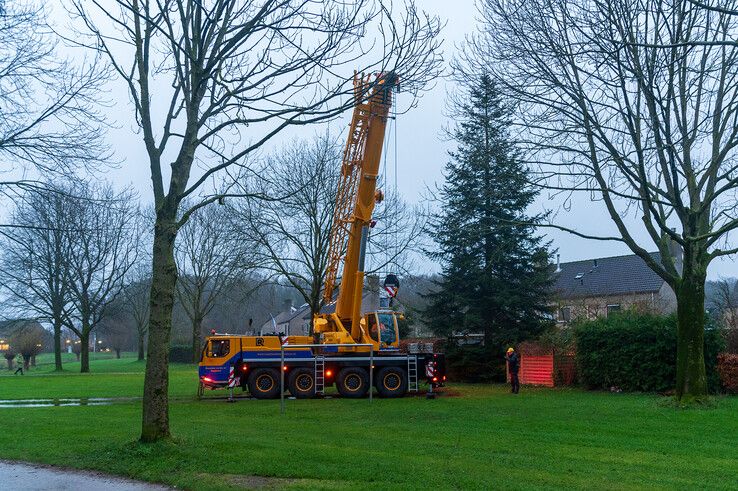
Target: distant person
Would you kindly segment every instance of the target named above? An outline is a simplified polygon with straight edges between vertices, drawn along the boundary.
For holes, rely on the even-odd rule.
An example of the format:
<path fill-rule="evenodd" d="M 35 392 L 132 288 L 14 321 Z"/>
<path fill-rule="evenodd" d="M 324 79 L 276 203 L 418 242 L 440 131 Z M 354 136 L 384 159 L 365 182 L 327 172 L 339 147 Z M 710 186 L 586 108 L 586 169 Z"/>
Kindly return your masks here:
<path fill-rule="evenodd" d="M 512 347 L 507 349 L 506 357 L 507 363 L 510 376 L 511 388 L 511 392 L 515 394 L 519 393 L 519 381 L 518 374 L 520 366 L 520 360 L 518 355 Z"/>

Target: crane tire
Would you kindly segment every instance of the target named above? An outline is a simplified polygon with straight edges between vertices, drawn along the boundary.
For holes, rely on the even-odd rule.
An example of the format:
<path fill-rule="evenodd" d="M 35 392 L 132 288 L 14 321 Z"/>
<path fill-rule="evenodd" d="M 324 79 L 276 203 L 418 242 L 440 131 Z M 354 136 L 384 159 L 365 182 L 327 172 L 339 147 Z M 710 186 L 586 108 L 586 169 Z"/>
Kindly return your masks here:
<path fill-rule="evenodd" d="M 315 376 L 314 371 L 308 368 L 296 368 L 289 374 L 288 386 L 290 394 L 298 399 L 311 398 L 315 396 Z"/>
<path fill-rule="evenodd" d="M 280 392 L 280 376 L 278 370 L 271 368 L 257 368 L 249 375 L 248 384 L 249 390 L 252 396 L 257 399 L 272 399 L 278 397 Z"/>
<path fill-rule="evenodd" d="M 346 367 L 339 372 L 336 385 L 340 395 L 347 398 L 361 398 L 365 396 L 369 389 L 369 378 L 366 369 L 359 367 Z"/>
<path fill-rule="evenodd" d="M 376 385 L 379 396 L 385 398 L 395 398 L 402 397 L 407 393 L 408 385 L 407 374 L 402 368 L 396 367 L 382 367 L 376 375 Z"/>

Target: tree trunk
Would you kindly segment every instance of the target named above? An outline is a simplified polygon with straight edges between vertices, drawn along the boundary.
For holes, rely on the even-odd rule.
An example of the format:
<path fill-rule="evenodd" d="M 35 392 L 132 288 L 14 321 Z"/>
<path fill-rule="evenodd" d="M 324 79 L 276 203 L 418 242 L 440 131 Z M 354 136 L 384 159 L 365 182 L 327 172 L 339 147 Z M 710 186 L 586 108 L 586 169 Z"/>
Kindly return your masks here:
<path fill-rule="evenodd" d="M 115 348 L 116 355 L 116 359 L 120 359 L 121 357 L 120 352 L 121 354 L 121 349 L 119 348 Z"/>
<path fill-rule="evenodd" d="M 12 370 L 13 368 L 13 358 L 6 358 L 7 363 L 8 367 L 8 370 Z"/>
<path fill-rule="evenodd" d="M 199 316 L 194 316 L 192 323 L 192 359 L 193 363 L 199 362 L 201 347 L 202 318 Z"/>
<path fill-rule="evenodd" d="M 138 340 L 138 361 L 143 361 L 145 357 L 144 354 L 144 333 L 140 332 L 139 331 Z"/>
<path fill-rule="evenodd" d="M 62 371 L 62 359 L 61 352 L 62 348 L 61 341 L 61 322 L 55 319 L 53 323 L 54 339 L 54 345 L 55 367 L 55 371 Z"/>
<path fill-rule="evenodd" d="M 692 265 L 685 250 L 685 255 L 683 279 L 676 292 L 677 298 L 678 331 L 677 336 L 677 367 L 676 396 L 679 401 L 690 401 L 702 398 L 708 395 L 704 355 L 705 299 L 705 286 L 706 274 L 703 269 Z"/>
<path fill-rule="evenodd" d="M 23 369 L 26 371 L 28 371 L 30 362 L 30 356 L 22 355 L 23 363 Z"/>
<path fill-rule="evenodd" d="M 149 340 L 148 344 L 144 389 L 141 442 L 152 442 L 170 436 L 168 406 L 168 356 L 174 298 L 177 279 L 177 272 L 174 257 L 174 242 L 176 235 L 175 210 L 165 217 L 166 211 L 162 210 L 157 214 L 154 236 L 152 266 L 152 282 L 150 298 Z"/>
<path fill-rule="evenodd" d="M 89 332 L 83 330 L 83 334 L 80 338 L 80 356 L 81 364 L 80 373 L 90 373 L 89 362 Z"/>

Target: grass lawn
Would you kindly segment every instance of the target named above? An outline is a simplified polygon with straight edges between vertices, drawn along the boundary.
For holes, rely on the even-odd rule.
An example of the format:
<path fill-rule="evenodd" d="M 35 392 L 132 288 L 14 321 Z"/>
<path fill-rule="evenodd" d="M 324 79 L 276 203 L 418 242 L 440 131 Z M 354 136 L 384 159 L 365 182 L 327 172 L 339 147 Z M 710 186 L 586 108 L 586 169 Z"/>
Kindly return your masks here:
<path fill-rule="evenodd" d="M 524 388 L 519 396 L 510 395 L 502 386 L 453 386 L 457 396 L 428 401 L 420 397 L 397 400 L 287 400 L 287 414 L 279 415 L 279 401 L 243 401 L 233 404 L 213 400 L 195 401 L 195 367 L 174 365 L 170 376 L 172 430 L 175 440 L 153 445 L 136 444 L 140 420 L 141 402 L 91 407 L 0 408 L 0 457 L 92 469 L 194 489 L 228 489 L 266 485 L 277 487 L 338 489 L 349 488 L 401 489 L 414 488 L 599 488 L 622 489 L 655 488 L 734 488 L 738 471 L 738 398 L 722 398 L 716 408 L 708 410 L 679 410 L 664 406 L 656 396 Z M 91 374 L 66 373 L 49 374 L 40 369 L 25 376 L 0 375 L 0 398 L 141 396 L 143 364 L 130 358 L 93 361 Z"/>

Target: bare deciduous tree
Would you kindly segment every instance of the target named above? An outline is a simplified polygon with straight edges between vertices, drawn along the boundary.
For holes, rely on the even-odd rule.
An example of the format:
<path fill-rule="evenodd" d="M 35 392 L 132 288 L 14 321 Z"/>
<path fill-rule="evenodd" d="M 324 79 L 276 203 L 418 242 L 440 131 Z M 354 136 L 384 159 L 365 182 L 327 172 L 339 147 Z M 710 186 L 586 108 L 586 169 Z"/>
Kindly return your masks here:
<path fill-rule="evenodd" d="M 18 199 L 8 227 L 3 229 L 2 258 L 0 265 L 0 280 L 5 296 L 5 306 L 20 316 L 30 316 L 52 324 L 54 336 L 55 370 L 62 370 L 61 347 L 61 331 L 68 318 L 71 307 L 71 299 L 66 275 L 69 266 L 70 232 L 64 228 L 70 226 L 73 200 L 68 194 L 68 187 L 47 183 L 44 190 L 35 187 L 27 189 Z"/>
<path fill-rule="evenodd" d="M 722 278 L 714 283 L 713 301 L 713 305 L 716 309 L 720 320 L 725 328 L 734 330 L 738 329 L 738 292 L 735 280 L 731 280 Z"/>
<path fill-rule="evenodd" d="M 218 299 L 240 274 L 244 274 L 253 268 L 248 242 L 236 239 L 227 221 L 223 207 L 208 207 L 196 210 L 179 232 L 176 244 L 176 258 L 178 269 L 177 297 L 191 322 L 192 331 L 192 362 L 198 361 L 201 349 L 202 327 L 203 320 L 213 309 Z"/>
<path fill-rule="evenodd" d="M 99 347 L 110 348 L 115 352 L 117 360 L 121 358 L 121 351 L 129 348 L 133 345 L 136 334 L 133 324 L 127 321 L 124 315 L 124 311 L 120 309 L 109 313 L 102 318 L 98 329 Z M 123 307 L 119 303 L 117 307 Z"/>
<path fill-rule="evenodd" d="M 507 96 L 517 103 L 519 136 L 530 165 L 539 170 L 539 183 L 561 193 L 581 193 L 601 201 L 619 233 L 611 238 L 580 230 L 572 231 L 582 237 L 622 241 L 670 285 L 677 296 L 678 332 L 676 396 L 680 400 L 698 399 L 708 394 L 703 350 L 705 282 L 708 265 L 716 258 L 736 253 L 736 249 L 726 245 L 729 234 L 738 227 L 735 211 L 738 186 L 736 147 L 738 143 L 738 45 L 723 42 L 732 38 L 738 27 L 738 18 L 724 11 L 704 9 L 695 2 L 665 2 L 657 0 L 565 1 L 542 0 L 481 0 L 482 32 L 472 40 L 468 62 L 491 66 Z M 625 217 L 638 215 L 644 227 L 637 231 Z M 738 2 L 728 0 L 719 2 L 723 10 L 736 10 Z M 683 264 L 678 259 L 677 249 L 683 250 Z M 646 234 L 647 241 L 638 241 L 639 234 Z M 648 254 L 654 246 L 660 255 Z"/>
<path fill-rule="evenodd" d="M 8 348 L 8 349 L 3 352 L 3 357 L 6 359 L 8 370 L 12 370 L 14 367 L 13 368 L 13 363 L 17 354 L 17 352 L 11 347 Z"/>
<path fill-rule="evenodd" d="M 715 313 L 718 321 L 724 329 L 724 335 L 726 343 L 726 351 L 730 353 L 734 353 L 738 352 L 738 283 L 733 279 L 722 278 L 713 284 L 712 306 L 716 309 Z"/>
<path fill-rule="evenodd" d="M 73 0 L 74 9 L 94 40 L 90 46 L 106 55 L 116 72 L 127 83 L 149 159 L 156 215 L 154 232 L 149 340 L 143 404 L 141 441 L 152 441 L 169 436 L 168 397 L 168 349 L 177 274 L 173 246 L 179 229 L 196 209 L 223 198 L 223 193 L 215 193 L 196 202 L 187 210 L 180 210 L 182 200 L 204 195 L 206 186 L 221 173 L 244 163 L 246 157 L 289 126 L 308 124 L 335 117 L 353 103 L 349 66 L 371 72 L 395 71 L 412 94 L 436 77 L 440 59 L 437 53 L 438 20 L 418 13 L 411 0 L 407 2 L 403 12 L 394 12 L 380 0 L 343 1 L 241 0 L 112 0 L 108 2 Z"/>
<path fill-rule="evenodd" d="M 266 160 L 264 167 L 267 177 L 246 185 L 260 189 L 261 194 L 274 196 L 282 193 L 285 197 L 279 200 L 252 200 L 236 203 L 231 206 L 232 230 L 245 240 L 255 243 L 256 263 L 273 278 L 294 288 L 309 306 L 313 315 L 322 308 L 322 289 L 324 285 L 338 185 L 341 172 L 341 148 L 334 137 L 326 134 L 309 141 L 296 140 Z M 370 265 L 369 274 L 402 263 L 401 258 L 416 245 L 423 229 L 422 214 L 408 206 L 394 193 L 386 193 L 383 204 L 377 206 L 375 217 L 378 224 L 373 230 L 367 250 Z"/>
<path fill-rule="evenodd" d="M 3 172 L 12 169 L 14 165 L 23 166 L 28 164 L 45 172 L 56 172 L 80 165 L 94 166 L 104 160 L 107 152 L 99 137 L 101 120 L 95 108 L 99 101 L 98 95 L 100 84 L 105 78 L 105 73 L 99 71 L 94 62 L 86 65 L 71 62 L 61 56 L 57 47 L 59 39 L 47 22 L 45 9 L 29 1 L 20 0 L 2 4 L 0 15 L 0 155 L 3 161 Z"/>
<path fill-rule="evenodd" d="M 10 338 L 10 343 L 14 351 L 20 354 L 23 359 L 23 369 L 28 370 L 31 363 L 35 364 L 35 356 L 43 351 L 44 329 L 36 322 L 30 322 L 20 321 L 18 326 L 14 330 Z"/>
<path fill-rule="evenodd" d="M 67 267 L 67 280 L 74 309 L 67 325 L 81 340 L 81 372 L 89 372 L 89 342 L 90 334 L 104 317 L 106 310 L 122 291 L 129 271 L 136 259 L 136 242 L 138 235 L 136 228 L 138 211 L 134 206 L 133 194 L 129 191 L 117 193 L 108 186 L 83 184 L 75 190 L 75 195 L 87 197 L 77 199 L 69 221 L 70 249 Z"/>
<path fill-rule="evenodd" d="M 123 289 L 121 293 L 122 299 L 124 303 L 123 308 L 132 319 L 136 327 L 138 360 L 141 361 L 145 359 L 145 341 L 148 330 L 149 308 L 149 297 L 151 288 L 150 273 L 150 266 L 138 260 L 137 263 L 132 267 L 129 282 Z"/>
<path fill-rule="evenodd" d="M 321 290 L 324 280 L 336 192 L 340 167 L 340 149 L 328 135 L 311 141 L 294 141 L 274 156 L 268 158 L 264 166 L 269 177 L 256 183 L 265 195 L 286 195 L 278 201 L 252 200 L 235 203 L 231 206 L 232 229 L 244 240 L 255 243 L 256 261 L 270 276 L 286 282 L 298 291 L 313 312 L 319 312 L 321 305 Z"/>

